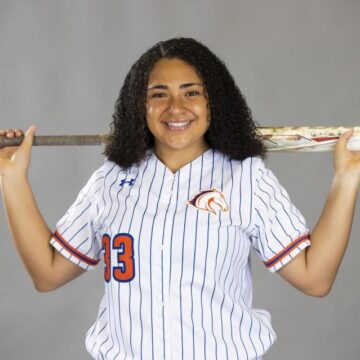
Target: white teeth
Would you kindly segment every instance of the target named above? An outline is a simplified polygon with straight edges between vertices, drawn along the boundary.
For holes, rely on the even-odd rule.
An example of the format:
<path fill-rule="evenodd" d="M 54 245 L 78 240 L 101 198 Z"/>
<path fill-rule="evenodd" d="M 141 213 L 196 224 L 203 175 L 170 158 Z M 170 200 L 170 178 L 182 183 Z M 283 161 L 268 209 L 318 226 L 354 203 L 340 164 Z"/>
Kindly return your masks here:
<path fill-rule="evenodd" d="M 190 121 L 186 122 L 167 122 L 165 123 L 169 126 L 176 127 L 188 126 L 186 125 L 190 124 Z"/>

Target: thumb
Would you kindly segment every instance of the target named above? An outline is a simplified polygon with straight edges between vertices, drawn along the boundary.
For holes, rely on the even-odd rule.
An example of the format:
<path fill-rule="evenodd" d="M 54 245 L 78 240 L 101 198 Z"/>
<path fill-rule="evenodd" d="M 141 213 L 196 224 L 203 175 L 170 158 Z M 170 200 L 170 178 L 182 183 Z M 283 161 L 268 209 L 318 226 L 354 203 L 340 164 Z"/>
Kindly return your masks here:
<path fill-rule="evenodd" d="M 351 137 L 352 137 L 354 133 L 354 129 L 353 128 L 348 130 L 347 131 L 340 135 L 336 145 L 336 147 L 345 148 L 347 144 L 347 143 Z"/>
<path fill-rule="evenodd" d="M 36 130 L 36 125 L 32 125 L 26 132 L 25 136 L 22 142 L 21 147 L 25 147 L 28 150 L 32 147 L 34 139 L 34 134 Z"/>

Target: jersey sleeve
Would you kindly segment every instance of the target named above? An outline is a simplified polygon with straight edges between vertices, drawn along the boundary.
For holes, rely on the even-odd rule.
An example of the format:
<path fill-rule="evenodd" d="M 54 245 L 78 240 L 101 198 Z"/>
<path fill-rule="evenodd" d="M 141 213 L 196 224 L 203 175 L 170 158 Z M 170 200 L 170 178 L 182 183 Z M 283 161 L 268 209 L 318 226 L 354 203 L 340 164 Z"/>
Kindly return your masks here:
<path fill-rule="evenodd" d="M 56 228 L 50 241 L 51 245 L 64 256 L 71 261 L 85 269 L 94 269 L 100 260 L 101 252 L 101 242 L 98 231 L 100 226 L 97 221 L 99 210 L 98 202 L 102 195 L 104 179 L 104 166 L 94 172 L 86 184 L 79 193 L 75 201 L 70 207 L 64 216 L 56 223 Z"/>
<path fill-rule="evenodd" d="M 258 160 L 254 170 L 253 199 L 253 216 L 254 222 L 251 237 L 252 244 L 256 253 L 262 260 L 270 272 L 275 272 L 281 268 L 290 261 L 305 248 L 310 245 L 310 232 L 303 216 L 300 212 L 291 202 L 288 194 L 284 188 L 279 184 L 278 180 L 271 170 L 267 169 L 261 159 Z"/>

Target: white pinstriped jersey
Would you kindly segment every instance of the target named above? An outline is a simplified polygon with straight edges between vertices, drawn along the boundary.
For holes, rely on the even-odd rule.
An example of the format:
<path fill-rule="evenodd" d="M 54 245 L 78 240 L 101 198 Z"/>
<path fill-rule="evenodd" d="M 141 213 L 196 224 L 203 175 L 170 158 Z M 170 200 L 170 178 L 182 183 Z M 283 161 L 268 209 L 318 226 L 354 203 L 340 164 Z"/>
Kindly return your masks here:
<path fill-rule="evenodd" d="M 287 194 L 271 171 L 265 168 L 263 161 L 256 157 L 240 161 L 232 160 L 217 150 L 210 149 L 174 174 L 150 150 L 148 158 L 139 165 L 125 170 L 108 160 L 94 173 L 74 203 L 58 223 L 51 244 L 65 256 L 83 268 L 91 269 L 103 258 L 104 262 L 105 292 L 99 308 L 97 319 L 86 335 L 86 348 L 94 359 L 258 359 L 274 342 L 276 337 L 267 311 L 253 308 L 250 257 L 250 248 L 254 249 L 272 273 L 279 269 L 310 244 L 309 231 L 301 214 L 291 203 Z"/>

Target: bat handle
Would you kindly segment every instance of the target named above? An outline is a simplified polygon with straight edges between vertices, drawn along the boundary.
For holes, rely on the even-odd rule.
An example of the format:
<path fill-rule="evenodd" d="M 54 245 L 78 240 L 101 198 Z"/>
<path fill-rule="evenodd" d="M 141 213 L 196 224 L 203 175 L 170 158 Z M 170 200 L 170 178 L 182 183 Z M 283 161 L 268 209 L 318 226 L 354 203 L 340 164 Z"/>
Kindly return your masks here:
<path fill-rule="evenodd" d="M 39 136 L 35 136 L 33 142 L 33 146 L 61 146 L 84 145 L 101 145 L 107 143 L 108 135 L 41 135 Z M 0 137 L 0 148 L 7 146 L 17 146 L 21 144 L 25 136 L 20 137 L 8 138 L 2 134 Z"/>
<path fill-rule="evenodd" d="M 24 136 L 18 137 L 8 138 L 4 135 L 0 135 L 0 148 L 3 148 L 9 146 L 19 146 L 22 142 L 24 138 Z"/>

